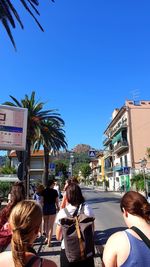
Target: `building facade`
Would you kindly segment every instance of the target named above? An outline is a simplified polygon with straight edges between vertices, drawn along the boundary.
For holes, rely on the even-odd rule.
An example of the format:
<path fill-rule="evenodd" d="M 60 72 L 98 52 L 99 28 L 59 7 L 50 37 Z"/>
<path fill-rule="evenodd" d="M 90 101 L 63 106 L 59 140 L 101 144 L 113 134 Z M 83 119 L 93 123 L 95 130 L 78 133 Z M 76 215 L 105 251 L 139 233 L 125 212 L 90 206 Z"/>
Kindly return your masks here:
<path fill-rule="evenodd" d="M 40 151 L 36 151 L 31 154 L 30 171 L 30 179 L 38 180 L 42 181 L 42 178 L 44 174 L 44 151 L 42 150 L 38 150 Z M 17 170 L 19 162 L 17 158 L 16 152 L 15 151 L 11 151 L 9 155 L 10 160 L 11 162 L 11 166 L 16 168 Z"/>
<path fill-rule="evenodd" d="M 103 143 L 104 147 L 104 158 L 105 176 L 109 183 L 109 188 L 112 190 L 118 190 L 122 188 L 127 191 L 129 190 L 131 185 L 130 181 L 133 174 L 137 171 L 141 169 L 141 160 L 147 157 L 147 150 L 150 146 L 150 101 L 126 101 L 124 106 L 119 109 L 115 109 L 112 115 L 112 119 L 108 126 L 104 132 L 106 138 Z M 148 172 L 150 168 L 150 163 L 147 158 L 146 171 Z"/>

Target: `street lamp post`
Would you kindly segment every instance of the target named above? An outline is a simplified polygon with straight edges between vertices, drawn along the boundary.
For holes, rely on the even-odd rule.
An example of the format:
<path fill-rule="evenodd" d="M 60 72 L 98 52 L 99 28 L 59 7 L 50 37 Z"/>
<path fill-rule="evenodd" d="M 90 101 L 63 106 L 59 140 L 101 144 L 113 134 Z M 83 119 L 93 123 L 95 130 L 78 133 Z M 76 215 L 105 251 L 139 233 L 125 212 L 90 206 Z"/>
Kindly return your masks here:
<path fill-rule="evenodd" d="M 141 167 L 143 172 L 144 186 L 144 190 L 145 196 L 147 199 L 147 195 L 146 184 L 146 179 L 145 172 L 145 168 L 147 164 L 147 159 L 144 157 L 141 161 Z"/>
<path fill-rule="evenodd" d="M 70 158 L 69 167 L 69 171 L 71 177 L 73 174 L 73 170 L 74 156 L 72 150 L 70 153 Z"/>

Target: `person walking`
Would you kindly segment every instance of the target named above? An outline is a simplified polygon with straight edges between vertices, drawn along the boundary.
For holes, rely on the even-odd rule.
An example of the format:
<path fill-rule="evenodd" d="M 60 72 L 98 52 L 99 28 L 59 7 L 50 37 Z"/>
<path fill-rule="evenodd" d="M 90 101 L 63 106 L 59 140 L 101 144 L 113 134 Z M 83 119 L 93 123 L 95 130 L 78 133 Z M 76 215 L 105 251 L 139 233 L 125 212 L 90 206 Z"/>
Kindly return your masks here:
<path fill-rule="evenodd" d="M 134 191 L 129 191 L 122 197 L 121 201 L 120 206 L 124 220 L 128 228 L 127 230 L 115 233 L 110 237 L 106 243 L 103 254 L 103 266 L 106 267 L 146 267 L 150 265 L 150 249 L 141 238 L 139 234 L 139 230 L 142 231 L 147 238 L 150 239 L 150 205 L 142 194 Z"/>
<path fill-rule="evenodd" d="M 67 204 L 66 191 L 68 186 L 72 183 L 78 184 L 78 180 L 76 179 L 77 178 L 71 177 L 65 181 L 65 183 L 63 191 L 64 191 L 62 200 L 60 206 L 60 208 L 65 208 L 68 203 Z"/>
<path fill-rule="evenodd" d="M 71 179 L 67 179 L 65 182 L 64 188 L 63 191 L 63 197 L 60 205 L 60 209 L 65 208 L 68 203 L 67 204 L 66 193 L 67 188 L 71 183 Z"/>
<path fill-rule="evenodd" d="M 44 186 L 42 184 L 38 184 L 35 188 L 35 192 L 33 196 L 33 200 L 35 200 L 42 208 L 43 206 L 43 199 L 42 195 L 41 195 L 44 189 Z M 39 230 L 38 237 L 41 237 L 42 236 L 43 226 L 43 219 Z"/>
<path fill-rule="evenodd" d="M 62 230 L 61 220 L 65 218 L 67 218 L 67 214 L 68 212 L 70 216 L 73 216 L 77 209 L 80 214 L 81 208 L 83 208 L 83 213 L 89 217 L 94 217 L 94 215 L 93 211 L 88 205 L 85 201 L 85 200 L 82 194 L 81 189 L 76 183 L 72 183 L 68 185 L 66 191 L 66 197 L 68 205 L 64 208 L 59 211 L 56 218 L 56 225 L 57 223 L 56 230 L 56 236 L 57 240 L 62 240 L 61 245 L 60 264 L 61 267 L 81 267 L 79 266 L 86 267 L 93 267 L 94 265 L 94 261 L 93 257 L 90 257 L 84 260 L 75 262 L 69 262 L 65 252 L 65 245 L 63 237 Z M 92 232 L 94 233 L 94 223 Z M 67 213 L 66 211 L 67 208 Z"/>
<path fill-rule="evenodd" d="M 0 255 L 0 266 L 11 267 L 23 267 L 21 266 L 27 267 L 31 267 L 31 266 L 35 267 L 39 266 L 48 267 L 56 267 L 56 264 L 52 261 L 47 259 L 43 259 L 37 256 L 33 253 L 29 251 L 29 246 L 32 247 L 33 243 L 36 238 L 42 219 L 42 212 L 41 208 L 35 201 L 31 200 L 23 200 L 16 205 L 12 210 L 10 215 L 9 222 L 12 234 L 11 246 L 12 250 L 3 252 Z"/>
<path fill-rule="evenodd" d="M 43 197 L 43 210 L 44 228 L 43 226 L 46 239 L 45 240 L 45 244 L 47 244 L 50 248 L 51 244 L 51 240 L 53 231 L 53 227 L 55 220 L 56 215 L 56 211 L 59 210 L 59 202 L 57 190 L 53 189 L 54 185 L 54 181 L 53 180 L 49 180 L 48 182 L 48 186 L 45 188 L 41 194 Z"/>

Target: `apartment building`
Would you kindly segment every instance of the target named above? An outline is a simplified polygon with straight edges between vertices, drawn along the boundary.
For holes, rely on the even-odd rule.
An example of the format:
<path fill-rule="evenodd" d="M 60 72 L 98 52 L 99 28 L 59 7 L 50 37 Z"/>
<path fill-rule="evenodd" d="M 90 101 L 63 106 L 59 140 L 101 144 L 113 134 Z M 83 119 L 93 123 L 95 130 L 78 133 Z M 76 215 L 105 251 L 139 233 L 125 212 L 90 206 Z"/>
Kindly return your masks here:
<path fill-rule="evenodd" d="M 106 138 L 103 143 L 104 147 L 104 158 L 105 176 L 109 181 L 109 186 L 110 190 L 117 190 L 121 187 L 125 187 L 125 190 L 129 190 L 131 185 L 130 181 L 132 176 L 134 172 L 142 170 L 141 161 L 143 158 L 147 158 L 147 148 L 150 147 L 150 101 L 126 101 L 124 106 L 119 109 L 115 109 L 112 114 L 112 119 L 108 126 L 104 132 Z M 150 160 L 147 159 L 146 170 L 148 173 L 150 170 Z"/>
<path fill-rule="evenodd" d="M 42 150 L 38 150 L 40 151 L 36 151 L 31 154 L 31 160 L 30 164 L 31 168 L 30 169 L 30 178 L 36 180 L 41 180 L 42 182 L 42 178 L 44 171 L 44 151 Z M 16 169 L 17 169 L 19 161 L 18 163 L 18 161 L 17 156 L 15 151 L 11 151 L 9 155 L 10 161 L 11 161 L 11 165 L 12 167 L 16 167 Z"/>
<path fill-rule="evenodd" d="M 94 183 L 99 182 L 103 182 L 104 180 L 104 167 L 103 152 L 99 153 L 94 157 L 96 158 L 91 159 L 90 163 L 91 171 L 91 177 L 94 182 Z"/>

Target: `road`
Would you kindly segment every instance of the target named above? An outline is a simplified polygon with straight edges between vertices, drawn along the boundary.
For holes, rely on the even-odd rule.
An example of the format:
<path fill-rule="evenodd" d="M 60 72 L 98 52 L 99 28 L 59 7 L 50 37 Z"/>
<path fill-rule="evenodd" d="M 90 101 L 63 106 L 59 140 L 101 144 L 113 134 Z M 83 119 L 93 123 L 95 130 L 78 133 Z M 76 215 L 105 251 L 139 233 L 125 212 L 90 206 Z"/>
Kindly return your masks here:
<path fill-rule="evenodd" d="M 95 221 L 96 241 L 96 243 L 101 244 L 103 245 L 111 234 L 119 230 L 124 230 L 126 226 L 125 225 L 120 208 L 120 201 L 121 197 L 120 193 L 109 192 L 105 192 L 96 190 L 94 190 L 87 188 L 83 188 L 82 191 L 85 198 L 94 211 L 96 220 Z"/>

